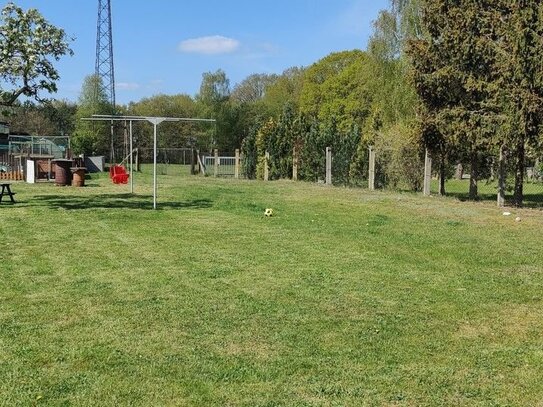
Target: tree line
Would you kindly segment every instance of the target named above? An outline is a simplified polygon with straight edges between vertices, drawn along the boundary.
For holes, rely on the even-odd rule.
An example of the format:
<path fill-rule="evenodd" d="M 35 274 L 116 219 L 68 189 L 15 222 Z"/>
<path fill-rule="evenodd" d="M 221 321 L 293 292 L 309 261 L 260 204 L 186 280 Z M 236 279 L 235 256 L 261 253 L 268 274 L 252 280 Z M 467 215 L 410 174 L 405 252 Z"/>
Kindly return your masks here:
<path fill-rule="evenodd" d="M 206 117 L 218 120 L 215 126 L 172 123 L 164 124 L 161 147 L 194 147 L 203 150 L 219 149 L 225 153 L 242 148 L 244 169 L 248 178 L 262 177 L 264 153 L 270 152 L 270 177 L 290 178 L 295 150 L 299 161 L 299 179 L 318 180 L 324 173 L 324 149 L 329 146 L 333 148 L 335 182 L 355 185 L 366 176 L 368 146 L 374 148 L 381 157 L 378 184 L 415 190 L 421 189 L 424 150 L 428 149 L 438 165 L 440 193 L 445 194 L 445 180 L 450 178 L 453 165 L 463 164 L 470 174 L 469 197 L 477 199 L 477 183 L 494 175 L 500 157 L 505 157 L 514 174 L 513 187 L 515 204 L 522 205 L 525 167 L 538 162 L 541 155 L 543 19 L 543 4 L 528 0 L 391 0 L 389 8 L 380 12 L 366 50 L 351 50 L 333 53 L 306 67 L 292 67 L 279 74 L 252 74 L 233 87 L 223 70 L 204 73 L 198 94 L 157 95 L 114 108 L 120 114 L 154 116 Z M 109 125 L 84 122 L 78 119 L 97 113 L 110 113 L 112 108 L 99 90 L 98 77 L 91 75 L 86 78 L 77 103 L 60 102 L 48 103 L 17 102 L 17 95 L 33 96 L 42 84 L 44 90 L 53 90 L 57 71 L 47 72 L 49 79 L 32 86 L 32 77 L 20 79 L 21 74 L 30 70 L 21 65 L 18 71 L 5 73 L 15 64 L 4 64 L 0 69 L 11 79 L 18 77 L 22 86 L 2 93 L 2 105 L 17 105 L 11 120 L 14 124 L 42 134 L 53 132 L 71 135 L 74 153 L 107 154 L 111 144 Z M 51 50 L 55 58 L 70 52 L 64 33 L 47 26 L 59 44 Z M 150 129 L 141 125 L 137 130 L 138 146 L 150 145 Z M 116 145 L 123 143 L 122 128 L 117 131 Z M 20 12 L 12 8 L 13 19 L 22 18 Z M 0 40 L 0 52 L 13 46 L 4 46 Z M 4 17 L 3 25 L 14 23 Z"/>

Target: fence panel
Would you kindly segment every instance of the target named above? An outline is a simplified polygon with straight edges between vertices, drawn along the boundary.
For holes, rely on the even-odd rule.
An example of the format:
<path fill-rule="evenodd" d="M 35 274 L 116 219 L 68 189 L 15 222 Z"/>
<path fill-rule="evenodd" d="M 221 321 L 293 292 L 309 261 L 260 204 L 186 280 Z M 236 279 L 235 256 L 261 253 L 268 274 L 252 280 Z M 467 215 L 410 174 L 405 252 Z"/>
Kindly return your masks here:
<path fill-rule="evenodd" d="M 235 175 L 236 158 L 234 154 L 230 155 L 217 156 L 217 162 L 215 161 L 216 159 L 214 155 L 204 155 L 203 159 L 202 161 L 206 169 L 206 173 L 209 175 L 213 175 L 221 177 L 234 177 Z"/>
<path fill-rule="evenodd" d="M 24 179 L 24 175 L 21 160 L 21 158 L 18 158 L 11 154 L 7 151 L 1 150 L 0 153 L 0 180 L 9 180 L 16 181 Z"/>

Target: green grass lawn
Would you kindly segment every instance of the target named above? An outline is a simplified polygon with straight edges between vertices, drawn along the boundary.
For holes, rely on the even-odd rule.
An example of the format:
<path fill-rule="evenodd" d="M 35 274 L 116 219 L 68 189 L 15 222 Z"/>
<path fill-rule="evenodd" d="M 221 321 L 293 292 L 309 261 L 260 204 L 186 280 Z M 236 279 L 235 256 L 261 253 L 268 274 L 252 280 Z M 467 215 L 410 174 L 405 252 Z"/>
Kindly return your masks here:
<path fill-rule="evenodd" d="M 129 194 L 129 186 L 112 185 L 106 176 L 90 179 L 86 188 L 57 187 L 49 184 L 13 184 L 18 204 L 0 204 L 0 405 L 283 406 L 534 406 L 543 401 L 543 254 L 541 248 L 542 212 L 522 210 L 506 218 L 492 202 L 472 203 L 443 198 L 339 188 L 283 181 L 269 183 L 194 177 L 160 176 L 159 210 L 153 212 L 151 177 L 137 174 L 135 195 Z M 262 216 L 266 207 L 274 208 L 274 218 Z"/>

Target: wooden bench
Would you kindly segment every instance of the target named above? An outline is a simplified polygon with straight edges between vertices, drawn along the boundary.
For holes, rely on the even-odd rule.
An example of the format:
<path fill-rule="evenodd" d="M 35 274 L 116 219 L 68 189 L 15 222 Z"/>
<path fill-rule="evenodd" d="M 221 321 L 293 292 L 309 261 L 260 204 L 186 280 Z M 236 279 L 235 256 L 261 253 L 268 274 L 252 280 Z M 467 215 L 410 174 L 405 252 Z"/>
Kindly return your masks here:
<path fill-rule="evenodd" d="M 11 202 L 11 203 L 15 203 L 14 197 L 15 193 L 11 191 L 10 184 L 8 183 L 2 183 L 0 185 L 2 188 L 0 195 L 0 204 L 2 201 L 2 199 L 4 195 L 9 195 Z"/>

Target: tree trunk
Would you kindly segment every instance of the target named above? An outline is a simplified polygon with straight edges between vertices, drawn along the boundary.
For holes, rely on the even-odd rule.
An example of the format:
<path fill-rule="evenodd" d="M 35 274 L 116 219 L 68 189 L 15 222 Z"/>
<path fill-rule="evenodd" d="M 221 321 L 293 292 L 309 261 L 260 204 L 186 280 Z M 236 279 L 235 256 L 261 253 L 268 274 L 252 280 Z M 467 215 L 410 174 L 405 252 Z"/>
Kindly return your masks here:
<path fill-rule="evenodd" d="M 195 169 L 195 153 L 194 149 L 191 148 L 191 152 L 190 167 L 190 171 L 191 175 L 195 175 L 196 174 Z"/>
<path fill-rule="evenodd" d="M 477 152 L 472 152 L 471 155 L 470 183 L 469 188 L 469 199 L 476 200 L 478 196 L 478 188 L 477 184 L 478 174 L 478 156 Z"/>
<path fill-rule="evenodd" d="M 523 183 L 524 179 L 525 159 L 525 150 L 524 139 L 525 138 L 521 137 L 517 145 L 516 157 L 515 170 L 515 181 L 513 201 L 515 206 L 522 207 L 523 203 Z"/>

